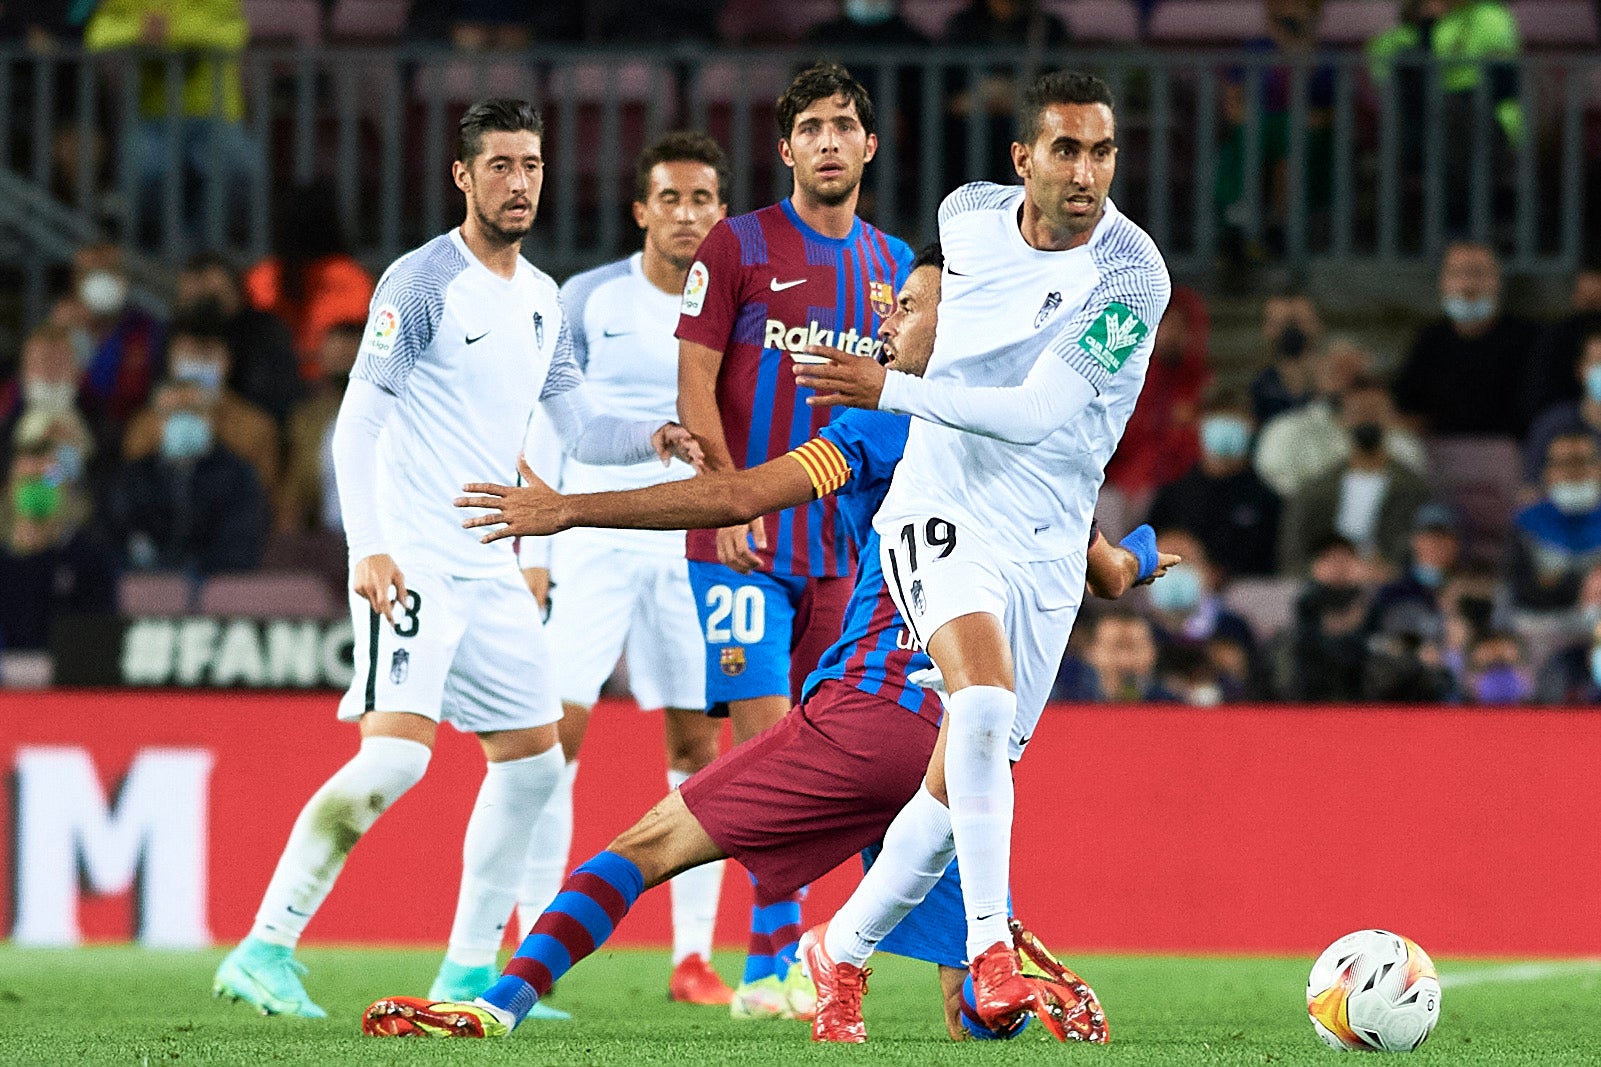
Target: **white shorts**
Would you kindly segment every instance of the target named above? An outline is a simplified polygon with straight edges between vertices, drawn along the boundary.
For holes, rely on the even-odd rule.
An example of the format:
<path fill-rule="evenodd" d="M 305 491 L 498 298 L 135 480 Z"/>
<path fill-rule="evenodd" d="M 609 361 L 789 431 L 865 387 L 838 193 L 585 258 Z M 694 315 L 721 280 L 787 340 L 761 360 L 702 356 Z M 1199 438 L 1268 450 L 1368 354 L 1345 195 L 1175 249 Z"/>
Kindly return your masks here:
<path fill-rule="evenodd" d="M 915 545 L 909 546 L 906 537 L 880 533 L 880 558 L 887 588 L 918 643 L 926 648 L 929 639 L 946 623 L 966 614 L 989 613 L 1000 620 L 1010 643 L 1018 711 L 1011 734 L 1011 759 L 1018 759 L 1036 727 L 1060 667 L 1084 591 L 1083 561 L 1070 558 L 1022 563 L 991 554 L 985 545 L 943 519 L 925 517 L 898 524 L 896 533 L 910 525 L 916 532 Z"/>
<path fill-rule="evenodd" d="M 593 543 L 569 534 L 556 538 L 552 558 L 552 609 L 548 625 L 557 668 L 557 685 L 563 702 L 592 706 L 621 656 L 626 656 L 630 692 L 642 709 L 668 708 L 705 709 L 704 644 L 685 559 Z"/>
<path fill-rule="evenodd" d="M 339 705 L 339 718 L 354 721 L 370 710 L 411 712 L 449 723 L 462 732 L 479 733 L 533 727 L 558 721 L 562 714 L 551 671 L 551 656 L 537 603 L 518 572 L 486 578 L 458 578 L 402 567 L 408 591 L 406 602 L 396 606 L 394 627 L 352 590 L 350 600 L 355 635 L 354 678 Z"/>

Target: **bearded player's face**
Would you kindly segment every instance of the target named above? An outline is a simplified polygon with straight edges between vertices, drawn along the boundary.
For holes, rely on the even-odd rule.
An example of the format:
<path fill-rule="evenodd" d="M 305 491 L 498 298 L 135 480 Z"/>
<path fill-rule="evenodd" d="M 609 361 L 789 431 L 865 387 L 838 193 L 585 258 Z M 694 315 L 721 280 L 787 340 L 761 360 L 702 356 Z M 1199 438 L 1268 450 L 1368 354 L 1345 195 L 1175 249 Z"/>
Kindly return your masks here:
<path fill-rule="evenodd" d="M 466 194 L 467 206 L 485 233 L 508 243 L 520 239 L 528 233 L 536 215 L 543 179 L 543 164 L 540 136 L 530 131 L 492 131 L 483 135 L 481 148 L 470 164 L 456 163 L 454 169 L 456 184 Z"/>
<path fill-rule="evenodd" d="M 1099 104 L 1050 104 L 1041 112 L 1039 132 L 1031 144 L 1012 144 L 1013 163 L 1028 191 L 1028 196 L 1051 228 L 1070 234 L 1088 233 L 1101 218 L 1116 165 L 1115 123 L 1110 107 Z"/>
<path fill-rule="evenodd" d="M 866 163 L 874 157 L 877 145 L 876 135 L 868 134 L 857 115 L 854 102 L 843 94 L 813 102 L 797 115 L 789 135 L 780 141 L 780 154 L 784 163 L 792 168 L 797 192 L 822 205 L 835 206 L 846 202 L 858 189 Z"/>

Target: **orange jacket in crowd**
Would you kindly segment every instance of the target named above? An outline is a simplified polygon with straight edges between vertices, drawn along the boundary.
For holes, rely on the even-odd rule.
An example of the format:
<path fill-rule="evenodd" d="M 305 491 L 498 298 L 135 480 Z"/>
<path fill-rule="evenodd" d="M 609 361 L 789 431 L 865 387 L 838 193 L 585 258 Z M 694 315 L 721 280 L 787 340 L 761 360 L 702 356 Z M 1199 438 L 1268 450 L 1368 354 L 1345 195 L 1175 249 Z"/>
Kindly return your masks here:
<path fill-rule="evenodd" d="M 244 278 L 245 291 L 252 306 L 278 314 L 289 324 L 293 332 L 302 380 L 315 381 L 321 377 L 319 354 L 324 335 L 331 326 L 346 322 L 365 322 L 375 286 L 374 279 L 355 259 L 347 255 L 337 254 L 315 259 L 308 265 L 304 300 L 292 304 L 283 293 L 280 259 L 270 256 L 247 271 Z"/>

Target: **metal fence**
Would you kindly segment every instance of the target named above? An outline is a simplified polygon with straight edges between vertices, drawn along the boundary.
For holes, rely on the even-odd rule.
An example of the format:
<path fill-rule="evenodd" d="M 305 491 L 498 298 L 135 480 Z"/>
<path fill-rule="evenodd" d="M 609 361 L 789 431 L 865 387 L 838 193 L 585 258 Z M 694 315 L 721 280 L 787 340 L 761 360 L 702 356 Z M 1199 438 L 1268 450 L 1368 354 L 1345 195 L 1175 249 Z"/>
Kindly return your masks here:
<path fill-rule="evenodd" d="M 449 177 L 457 118 L 467 103 L 484 95 L 517 95 L 536 100 L 546 116 L 547 180 L 529 256 L 559 275 L 622 253 L 637 243 L 628 209 L 634 156 L 654 136 L 680 126 L 710 130 L 730 153 L 732 212 L 747 210 L 788 193 L 790 176 L 777 157 L 772 101 L 811 53 L 680 50 L 539 49 L 522 54 L 469 54 L 413 49 L 248 50 L 238 64 L 245 118 L 232 123 L 221 108 L 180 119 L 193 57 L 71 52 L 35 55 L 18 47 L 0 51 L 0 226 L 19 249 L 29 318 L 43 298 L 43 268 L 95 232 L 122 241 L 160 265 L 202 248 L 224 249 L 242 262 L 266 254 L 290 198 L 322 198 L 355 253 L 377 266 L 459 220 L 462 205 Z M 1457 235 L 1496 242 L 1516 271 L 1570 270 L 1584 253 L 1585 203 L 1601 164 L 1601 56 L 1533 56 L 1508 69 L 1483 69 L 1467 91 L 1447 91 L 1445 71 L 1426 59 L 1405 61 L 1379 78 L 1359 53 L 1326 53 L 1288 68 L 1262 53 L 1072 50 L 1020 59 L 1014 52 L 943 48 L 838 52 L 871 89 L 879 112 L 879 152 L 865 178 L 863 213 L 910 241 L 930 237 L 939 199 L 962 180 L 1009 177 L 1009 98 L 1032 71 L 1059 67 L 1093 70 L 1108 80 L 1118 100 L 1120 158 L 1114 198 L 1152 233 L 1178 272 L 1202 271 L 1232 259 L 1271 258 L 1291 263 L 1420 260 Z M 222 101 L 229 69 L 217 63 L 210 98 Z M 1509 135 L 1506 109 L 1521 112 L 1522 136 Z"/>

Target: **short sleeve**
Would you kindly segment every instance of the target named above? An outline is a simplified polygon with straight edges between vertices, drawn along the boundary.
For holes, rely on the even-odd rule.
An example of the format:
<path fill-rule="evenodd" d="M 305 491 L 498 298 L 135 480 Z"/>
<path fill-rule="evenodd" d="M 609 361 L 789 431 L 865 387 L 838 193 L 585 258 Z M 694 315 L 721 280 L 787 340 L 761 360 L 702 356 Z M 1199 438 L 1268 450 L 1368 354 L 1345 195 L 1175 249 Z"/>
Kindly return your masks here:
<path fill-rule="evenodd" d="M 732 335 L 740 303 L 740 288 L 744 272 L 739 243 L 727 219 L 717 223 L 701 245 L 687 275 L 676 337 L 720 351 L 725 350 Z"/>
<path fill-rule="evenodd" d="M 1166 308 L 1171 292 L 1171 280 L 1159 259 L 1149 261 L 1142 258 L 1117 263 L 1105 273 L 1077 313 L 1058 328 L 1049 348 L 1102 393 L 1134 354 L 1154 344 L 1154 330 Z"/>
<path fill-rule="evenodd" d="M 404 396 L 413 366 L 432 342 L 437 327 L 443 316 L 446 286 L 429 274 L 412 269 L 408 266 L 388 272 L 378 285 L 371 302 L 366 326 L 351 377 L 367 381 L 394 396 Z"/>
<path fill-rule="evenodd" d="M 852 492 L 865 491 L 876 485 L 887 486 L 903 453 L 910 422 L 907 416 L 881 411 L 849 409 L 837 415 L 819 431 L 819 438 L 834 446 L 852 471 Z"/>
<path fill-rule="evenodd" d="M 583 381 L 583 374 L 578 361 L 570 316 L 563 310 L 555 348 L 545 382 L 539 397 L 540 401 L 545 401 L 579 386 Z"/>
<path fill-rule="evenodd" d="M 1001 208 L 1021 190 L 1021 186 L 1005 186 L 988 182 L 973 182 L 959 187 L 948 195 L 938 208 L 938 224 L 942 228 L 958 216 L 976 211 L 996 210 Z"/>

